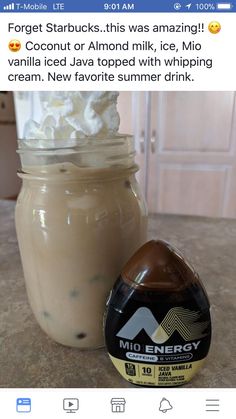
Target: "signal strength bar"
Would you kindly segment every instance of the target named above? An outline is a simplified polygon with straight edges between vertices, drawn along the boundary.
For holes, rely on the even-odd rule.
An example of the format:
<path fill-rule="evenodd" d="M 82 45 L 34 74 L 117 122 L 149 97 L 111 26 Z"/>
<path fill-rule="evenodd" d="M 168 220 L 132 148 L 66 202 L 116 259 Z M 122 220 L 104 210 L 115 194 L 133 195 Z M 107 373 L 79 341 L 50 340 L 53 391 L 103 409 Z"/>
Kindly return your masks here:
<path fill-rule="evenodd" d="M 10 3 L 12 4 L 9 4 L 3 7 L 3 10 L 14 10 L 14 3 Z"/>

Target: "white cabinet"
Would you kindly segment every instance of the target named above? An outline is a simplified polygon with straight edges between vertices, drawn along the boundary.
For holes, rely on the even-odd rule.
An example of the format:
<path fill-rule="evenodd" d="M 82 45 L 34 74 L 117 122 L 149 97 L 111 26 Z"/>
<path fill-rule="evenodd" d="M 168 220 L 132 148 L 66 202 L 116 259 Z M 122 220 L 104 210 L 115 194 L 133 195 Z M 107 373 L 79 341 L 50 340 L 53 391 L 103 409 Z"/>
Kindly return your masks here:
<path fill-rule="evenodd" d="M 150 212 L 156 212 L 210 216 L 227 217 L 236 217 L 236 123 L 235 92 L 161 92 L 143 93 L 133 93 L 136 98 L 136 106 L 132 111 L 138 115 L 136 119 L 138 127 L 136 131 L 136 140 L 138 153 L 137 157 L 141 167 L 140 177 L 147 199 Z M 145 137 L 145 146 L 141 145 Z"/>

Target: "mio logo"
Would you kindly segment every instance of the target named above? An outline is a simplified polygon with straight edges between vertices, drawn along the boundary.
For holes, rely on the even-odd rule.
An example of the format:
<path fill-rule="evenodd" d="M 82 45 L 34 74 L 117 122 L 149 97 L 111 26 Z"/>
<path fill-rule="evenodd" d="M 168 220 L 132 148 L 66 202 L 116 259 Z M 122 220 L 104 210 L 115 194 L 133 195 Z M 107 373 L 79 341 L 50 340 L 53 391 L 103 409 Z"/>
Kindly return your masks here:
<path fill-rule="evenodd" d="M 205 330 L 209 324 L 209 321 L 198 322 L 201 315 L 201 313 L 189 310 L 182 307 L 175 307 L 170 309 L 160 324 L 159 324 L 149 308 L 144 307 L 140 307 L 120 330 L 116 336 L 122 338 L 132 340 L 138 335 L 141 330 L 144 330 L 154 343 L 160 344 L 167 341 L 176 330 L 179 333 L 185 341 L 189 341 L 201 338 L 206 336 Z"/>

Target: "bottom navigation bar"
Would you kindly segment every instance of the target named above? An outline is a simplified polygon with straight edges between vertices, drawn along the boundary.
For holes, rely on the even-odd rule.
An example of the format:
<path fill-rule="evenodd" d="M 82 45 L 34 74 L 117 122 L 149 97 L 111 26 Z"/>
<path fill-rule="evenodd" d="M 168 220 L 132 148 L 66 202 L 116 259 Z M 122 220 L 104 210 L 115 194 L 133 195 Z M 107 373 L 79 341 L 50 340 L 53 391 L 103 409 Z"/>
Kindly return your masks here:
<path fill-rule="evenodd" d="M 88 419 L 92 417 L 105 419 L 114 417 L 113 414 L 117 415 L 121 418 L 134 418 L 136 419 L 148 417 L 148 419 L 165 417 L 166 418 L 171 417 L 177 419 L 182 419 L 191 417 L 191 419 L 210 418 L 235 419 L 234 406 L 234 402 L 236 395 L 236 389 L 201 389 L 179 388 L 168 389 L 162 388 L 137 388 L 89 389 L 4 389 L 0 389 L 0 415 L 5 419 L 24 418 L 29 418 L 42 419 L 43 415 L 47 417 L 58 419 L 68 417 L 68 414 L 74 414 L 74 417 Z"/>

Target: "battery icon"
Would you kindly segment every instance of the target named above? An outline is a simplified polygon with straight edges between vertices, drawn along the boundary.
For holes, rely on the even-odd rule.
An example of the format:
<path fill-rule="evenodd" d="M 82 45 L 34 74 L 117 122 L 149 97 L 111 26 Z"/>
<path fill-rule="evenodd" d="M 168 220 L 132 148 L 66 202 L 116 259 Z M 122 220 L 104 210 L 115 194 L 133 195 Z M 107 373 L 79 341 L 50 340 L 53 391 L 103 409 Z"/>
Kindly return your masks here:
<path fill-rule="evenodd" d="M 217 3 L 216 5 L 216 9 L 219 10 L 231 10 L 233 7 L 234 6 L 230 3 Z"/>

